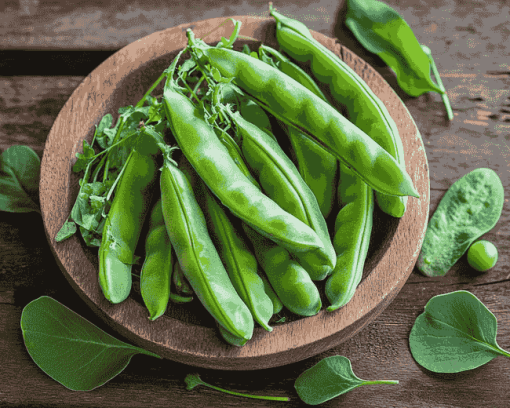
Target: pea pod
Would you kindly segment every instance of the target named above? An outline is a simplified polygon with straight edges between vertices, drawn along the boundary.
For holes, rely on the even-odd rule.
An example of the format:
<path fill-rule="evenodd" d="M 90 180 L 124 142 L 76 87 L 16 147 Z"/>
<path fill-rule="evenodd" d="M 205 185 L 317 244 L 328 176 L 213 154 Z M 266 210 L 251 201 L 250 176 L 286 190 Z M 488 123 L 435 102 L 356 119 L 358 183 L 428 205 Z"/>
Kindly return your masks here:
<path fill-rule="evenodd" d="M 311 140 L 302 132 L 294 127 L 280 123 L 287 135 L 290 141 L 300 175 L 313 192 L 317 200 L 323 216 L 327 218 L 332 210 L 336 196 L 336 189 L 335 187 L 338 183 L 338 165 L 336 157 L 330 154 L 319 145 Z M 307 73 L 279 52 L 262 44 L 259 48 L 259 53 L 268 54 L 275 58 L 277 68 L 304 86 L 325 101 L 329 103 L 327 99 L 315 82 Z"/>
<path fill-rule="evenodd" d="M 267 277 L 263 271 L 259 274 L 263 282 L 265 292 L 270 299 L 271 299 L 273 306 L 273 315 L 277 314 L 278 313 L 282 310 L 283 306 L 283 305 L 281 301 L 278 297 L 268 280 Z"/>
<path fill-rule="evenodd" d="M 262 107 L 279 119 L 298 128 L 349 167 L 370 186 L 378 191 L 397 196 L 411 195 L 419 197 L 407 172 L 396 160 L 361 130 L 350 122 L 328 104 L 293 79 L 276 69 L 263 62 L 237 51 L 211 47 L 202 42 L 195 40 L 192 31 L 188 30 L 189 43 L 194 54 L 201 53 L 214 68 L 218 70 L 223 77 L 232 78 L 241 89 L 258 101 Z"/>
<path fill-rule="evenodd" d="M 188 296 L 193 295 L 193 290 L 186 279 L 182 270 L 179 263 L 175 262 L 172 273 L 172 281 L 176 291 L 179 295 Z"/>
<path fill-rule="evenodd" d="M 271 15 L 277 20 L 277 39 L 281 48 L 294 59 L 301 62 L 310 62 L 312 73 L 322 82 L 328 85 L 332 97 L 346 108 L 351 122 L 364 132 L 394 158 L 403 170 L 405 167 L 404 150 L 396 124 L 390 115 L 385 105 L 373 92 L 367 84 L 358 74 L 332 52 L 313 38 L 307 27 L 298 21 L 285 17 L 271 8 Z M 395 217 L 403 217 L 406 208 L 407 197 L 396 197 L 382 193 L 385 191 L 377 191 L 376 196 L 379 207 L 386 213 Z"/>
<path fill-rule="evenodd" d="M 227 330 L 222 326 L 218 324 L 218 329 L 223 339 L 228 343 L 237 347 L 241 347 L 245 345 L 246 344 L 248 340 L 245 339 L 234 335 Z"/>
<path fill-rule="evenodd" d="M 313 280 L 322 280 L 331 272 L 335 265 L 336 257 L 329 235 L 326 223 L 313 193 L 300 176 L 298 170 L 275 141 L 256 126 L 243 119 L 238 111 L 236 113 L 229 113 L 236 125 L 240 140 L 241 151 L 250 168 L 257 177 L 264 192 L 286 211 L 295 216 L 315 231 L 323 243 L 323 248 L 295 254 L 300 263 L 307 271 Z"/>
<path fill-rule="evenodd" d="M 117 186 L 112 204 L 104 225 L 102 240 L 99 250 L 99 283 L 105 297 L 112 303 L 120 303 L 128 297 L 132 286 L 132 280 L 131 273 L 134 254 L 149 207 L 151 199 L 151 189 L 157 176 L 157 170 L 153 156 L 140 154 L 136 150 L 132 150 L 126 161 L 125 167 Z"/>
<path fill-rule="evenodd" d="M 435 212 L 429 221 L 420 254 L 417 261 L 417 267 L 425 276 L 444 276 L 448 271 L 468 249 L 472 242 L 492 229 L 500 218 L 504 202 L 504 190 L 500 179 L 496 172 L 487 168 L 480 168 L 470 172 L 455 182 L 448 190 L 440 202 Z"/>
<path fill-rule="evenodd" d="M 163 214 L 169 237 L 185 276 L 188 280 L 196 295 L 207 311 L 227 330 L 237 336 L 247 340 L 252 337 L 254 324 L 250 311 L 236 292 L 231 282 L 208 232 L 204 216 L 196 200 L 190 184 L 186 177 L 171 159 L 165 158 L 160 178 Z"/>
<path fill-rule="evenodd" d="M 326 280 L 325 293 L 331 304 L 326 310 L 333 311 L 343 306 L 349 302 L 361 280 L 364 266 L 369 246 L 373 222 L 373 215 L 374 205 L 372 189 L 352 172 L 344 166 L 340 164 L 340 178 L 338 190 L 338 199 L 341 208 L 335 221 L 335 232 L 333 244 L 337 254 L 336 266 L 330 277 Z"/>
<path fill-rule="evenodd" d="M 193 290 L 189 284 L 186 280 L 184 274 L 180 265 L 178 261 L 174 263 L 171 280 L 178 283 L 171 286 L 169 297 L 172 302 L 177 304 L 188 303 L 193 301 Z"/>
<path fill-rule="evenodd" d="M 173 264 L 172 249 L 164 221 L 161 202 L 160 198 L 154 206 L 150 214 L 149 227 L 145 242 L 145 257 L 140 276 L 140 289 L 143 300 L 149 312 L 149 319 L 154 320 L 164 314 L 166 310 L 170 296 L 171 279 Z"/>
<path fill-rule="evenodd" d="M 299 263 L 292 259 L 288 251 L 262 236 L 247 225 L 243 223 L 243 227 L 249 239 L 253 245 L 255 254 L 259 263 L 266 274 L 272 287 L 285 307 L 295 314 L 303 316 L 311 316 L 317 314 L 322 306 L 319 291 L 304 268 Z"/>
<path fill-rule="evenodd" d="M 203 209 L 209 232 L 236 292 L 248 307 L 254 319 L 267 331 L 273 331 L 268 323 L 273 313 L 273 305 L 271 300 L 266 294 L 263 282 L 258 273 L 258 265 L 256 259 L 247 246 L 244 237 L 240 235 L 238 220 L 231 216 L 226 208 L 222 206 L 201 180 L 197 180 L 197 194 L 200 198 L 199 203 Z M 190 167 L 187 171 L 191 173 L 193 171 Z"/>
<path fill-rule="evenodd" d="M 170 122 L 172 132 L 180 148 L 200 177 L 225 206 L 236 216 L 253 227 L 259 232 L 285 247 L 294 251 L 299 252 L 322 247 L 322 243 L 317 235 L 312 229 L 292 215 L 285 211 L 253 185 L 241 171 L 212 129 L 189 100 L 170 86 L 165 86 L 163 99 L 166 115 Z"/>

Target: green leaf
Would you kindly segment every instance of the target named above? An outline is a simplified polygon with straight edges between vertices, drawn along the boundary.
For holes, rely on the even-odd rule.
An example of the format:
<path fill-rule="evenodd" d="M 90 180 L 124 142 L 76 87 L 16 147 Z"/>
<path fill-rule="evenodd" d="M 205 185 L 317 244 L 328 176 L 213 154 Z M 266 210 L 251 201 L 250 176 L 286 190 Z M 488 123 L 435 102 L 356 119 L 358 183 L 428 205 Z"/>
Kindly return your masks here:
<path fill-rule="evenodd" d="M 432 91 L 444 94 L 443 90 L 432 81 L 430 74 L 431 67 L 428 57 L 421 47 L 411 28 L 397 12 L 389 6 L 377 0 L 347 0 L 346 24 L 364 48 L 380 57 L 396 73 L 399 86 L 408 94 L 415 97 L 427 92 Z"/>
<path fill-rule="evenodd" d="M 411 353 L 418 364 L 433 372 L 444 373 L 455 373 L 473 369 L 485 364 L 500 355 L 510 357 L 509 353 L 502 349 L 496 342 L 497 324 L 496 318 L 482 302 L 474 295 L 467 291 L 457 291 L 433 297 L 426 305 L 424 313 L 418 316 L 411 331 L 409 341 Z"/>
<path fill-rule="evenodd" d="M 160 358 L 158 355 L 128 344 L 116 339 L 94 325 L 52 298 L 43 296 L 28 304 L 23 310 L 21 317 L 21 327 L 24 341 L 28 352 L 34 361 L 46 374 L 66 387 L 74 391 L 87 391 L 99 387 L 123 371 L 135 354 L 144 354 Z"/>
<path fill-rule="evenodd" d="M 388 380 L 367 381 L 359 378 L 353 373 L 350 360 L 346 357 L 337 355 L 325 358 L 315 365 L 301 374 L 297 379 L 295 383 L 295 388 L 301 400 L 310 405 L 317 405 L 329 400 L 363 385 L 380 384 L 398 384 L 398 381 Z"/>
<path fill-rule="evenodd" d="M 56 242 L 60 242 L 66 239 L 67 239 L 73 235 L 77 232 L 77 224 L 72 221 L 67 220 L 61 228 L 55 237 Z"/>
<path fill-rule="evenodd" d="M 94 149 L 90 146 L 86 140 L 83 140 L 83 153 L 76 153 L 77 160 L 72 168 L 73 172 L 77 172 L 84 171 L 89 163 L 96 155 Z"/>
<path fill-rule="evenodd" d="M 0 155 L 0 211 L 15 212 L 21 213 L 34 211 L 40 212 L 37 196 L 40 172 L 40 159 L 33 150 L 26 146 L 11 146 Z"/>
<path fill-rule="evenodd" d="M 20 145 L 14 145 L 5 150 L 2 154 L 1 161 L 13 169 L 13 171 L 24 190 L 33 198 L 37 199 L 39 186 L 41 161 L 37 153 L 28 146 Z"/>

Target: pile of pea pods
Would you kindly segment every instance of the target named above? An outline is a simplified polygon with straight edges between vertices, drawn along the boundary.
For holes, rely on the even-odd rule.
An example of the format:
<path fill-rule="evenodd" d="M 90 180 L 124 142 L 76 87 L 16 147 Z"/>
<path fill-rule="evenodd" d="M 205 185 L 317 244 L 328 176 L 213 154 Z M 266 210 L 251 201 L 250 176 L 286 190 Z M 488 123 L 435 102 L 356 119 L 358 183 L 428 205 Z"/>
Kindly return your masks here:
<path fill-rule="evenodd" d="M 163 315 L 171 302 L 186 303 L 196 297 L 216 321 L 221 335 L 230 344 L 241 347 L 251 338 L 256 323 L 269 332 L 278 313 L 284 308 L 299 316 L 313 316 L 321 310 L 322 304 L 317 282 L 324 281 L 328 313 L 348 304 L 360 282 L 369 245 L 375 203 L 391 217 L 403 217 L 408 196 L 419 197 L 405 168 L 403 147 L 395 124 L 384 105 L 359 76 L 335 55 L 315 40 L 305 25 L 271 10 L 277 24 L 277 36 L 280 52 L 262 44 L 256 53 L 245 46 L 241 52 L 233 49 L 241 24 L 236 20 L 233 36 L 212 47 L 196 37 L 190 29 L 187 33 L 188 46 L 180 52 L 159 80 L 165 79 L 162 103 L 171 137 L 159 156 L 141 153 L 134 149 L 128 157 L 106 220 L 99 253 L 99 281 L 106 298 L 115 304 L 123 301 L 130 293 L 132 260 L 146 217 L 150 225 L 145 240 L 145 256 L 140 275 L 140 291 L 152 321 Z M 331 97 L 348 112 L 348 120 L 331 105 L 315 81 L 327 86 Z M 312 77 L 287 56 L 301 62 L 310 62 Z M 122 216 L 132 219 L 127 228 Z M 129 200 L 134 194 L 144 200 Z M 153 196 L 158 183 L 160 195 Z"/>

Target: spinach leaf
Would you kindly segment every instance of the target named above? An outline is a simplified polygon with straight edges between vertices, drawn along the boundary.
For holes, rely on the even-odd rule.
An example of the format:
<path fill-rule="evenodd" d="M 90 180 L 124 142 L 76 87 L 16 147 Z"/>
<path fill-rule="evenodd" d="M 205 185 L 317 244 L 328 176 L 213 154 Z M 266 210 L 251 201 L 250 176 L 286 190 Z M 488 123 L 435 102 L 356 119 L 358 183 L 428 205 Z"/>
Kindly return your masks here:
<path fill-rule="evenodd" d="M 423 50 L 411 29 L 402 17 L 391 7 L 377 0 L 347 0 L 346 24 L 363 46 L 369 51 L 376 54 L 390 67 L 395 71 L 399 85 L 405 92 L 412 96 L 418 96 L 429 91 L 434 91 L 441 94 L 445 92 L 431 80 L 430 73 L 431 68 L 428 57 Z"/>
<path fill-rule="evenodd" d="M 346 357 L 337 355 L 325 358 L 315 365 L 301 374 L 297 379 L 295 383 L 295 388 L 301 400 L 310 405 L 317 405 L 329 400 L 363 385 L 382 384 L 398 384 L 397 380 L 383 380 L 369 381 L 360 379 L 353 373 L 350 360 Z"/>
<path fill-rule="evenodd" d="M 63 305 L 50 297 L 42 296 L 28 304 L 23 310 L 21 318 L 21 327 L 26 348 L 34 361 L 46 374 L 66 387 L 75 391 L 86 391 L 91 390 L 104 384 L 124 370 L 130 361 L 133 355 L 140 353 L 160 358 L 158 355 L 120 341 L 100 329 Z"/>
<path fill-rule="evenodd" d="M 0 211 L 15 212 L 40 212 L 38 197 L 38 193 L 41 161 L 36 153 L 28 146 L 17 145 L 7 148 L 0 156 Z"/>
<path fill-rule="evenodd" d="M 470 292 L 461 290 L 433 297 L 425 306 L 425 312 L 418 316 L 411 331 L 409 341 L 411 353 L 418 364 L 433 372 L 444 373 L 455 373 L 476 368 L 490 361 L 500 355 L 510 357 L 509 353 L 502 349 L 496 342 L 497 322 L 496 318 L 482 302 Z"/>

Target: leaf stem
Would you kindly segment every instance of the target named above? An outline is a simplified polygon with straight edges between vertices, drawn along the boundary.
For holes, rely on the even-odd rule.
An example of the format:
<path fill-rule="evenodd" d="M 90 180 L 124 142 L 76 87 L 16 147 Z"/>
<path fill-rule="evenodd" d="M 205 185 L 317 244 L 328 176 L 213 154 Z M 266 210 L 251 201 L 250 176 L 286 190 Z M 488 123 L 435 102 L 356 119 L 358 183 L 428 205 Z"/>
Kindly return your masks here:
<path fill-rule="evenodd" d="M 187 384 L 187 389 L 190 390 L 198 385 L 202 385 L 216 390 L 222 392 L 237 396 L 245 397 L 249 398 L 258 399 L 278 401 L 287 401 L 291 400 L 287 397 L 281 397 L 263 396 L 247 394 L 230 391 L 207 383 L 200 379 L 199 374 L 188 374 L 185 379 L 185 381 Z"/>
<path fill-rule="evenodd" d="M 363 381 L 362 385 L 366 385 L 383 384 L 399 384 L 399 381 L 397 380 L 377 380 L 373 381 Z"/>
<path fill-rule="evenodd" d="M 430 48 L 427 46 L 422 44 L 421 47 L 427 56 L 429 60 L 432 70 L 435 79 L 440 89 L 444 92 L 441 96 L 446 109 L 448 120 L 453 120 L 454 116 L 449 99 L 444 86 L 441 79 L 433 58 Z"/>

